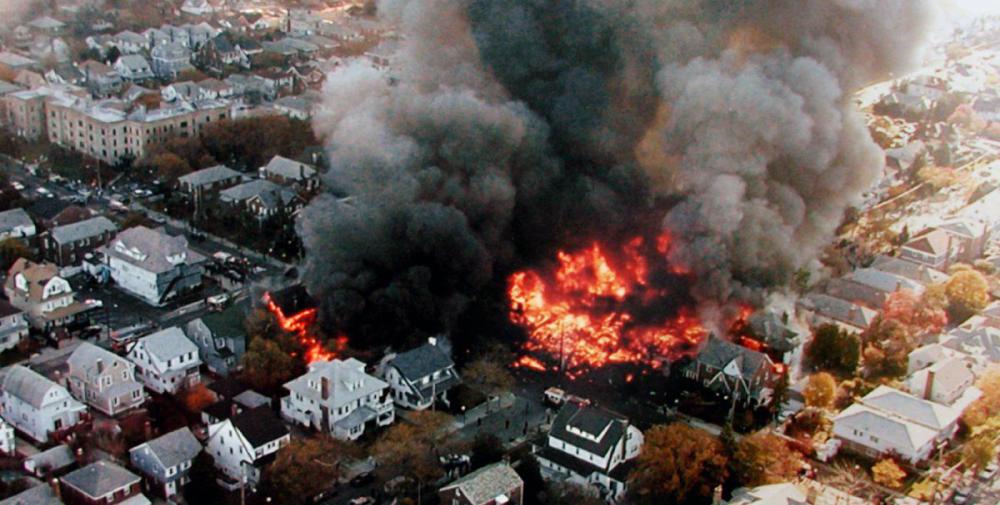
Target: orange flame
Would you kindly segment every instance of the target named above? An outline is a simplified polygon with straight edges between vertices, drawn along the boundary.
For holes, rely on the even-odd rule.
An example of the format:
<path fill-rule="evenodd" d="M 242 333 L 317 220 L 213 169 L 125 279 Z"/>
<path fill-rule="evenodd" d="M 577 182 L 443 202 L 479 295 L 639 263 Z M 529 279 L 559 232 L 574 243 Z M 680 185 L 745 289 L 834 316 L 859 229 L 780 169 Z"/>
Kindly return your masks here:
<path fill-rule="evenodd" d="M 528 353 L 558 358 L 570 377 L 578 376 L 582 370 L 593 369 L 616 363 L 633 363 L 657 367 L 695 348 L 707 332 L 691 311 L 682 309 L 674 318 L 656 326 L 641 326 L 623 306 L 626 299 L 637 298 L 647 303 L 666 294 L 649 287 L 650 265 L 643 253 L 643 237 L 637 237 L 623 245 L 617 262 L 613 261 L 599 243 L 576 253 L 561 252 L 557 253 L 558 269 L 548 278 L 532 270 L 517 272 L 508 278 L 511 321 L 528 331 L 529 338 L 524 347 Z M 534 357 L 522 356 L 515 365 L 543 372 L 547 368 Z M 664 233 L 653 245 L 658 253 L 665 255 L 669 249 L 670 237 Z"/>
<path fill-rule="evenodd" d="M 284 330 L 297 336 L 300 342 L 305 348 L 305 359 L 308 364 L 318 361 L 328 361 L 336 357 L 334 353 L 324 348 L 321 341 L 310 331 L 317 318 L 317 308 L 307 309 L 287 317 L 279 306 L 274 302 L 269 293 L 265 293 L 264 299 L 270 312 L 275 316 L 280 327 Z M 345 347 L 347 342 L 346 336 L 339 336 L 336 341 L 339 349 Z"/>

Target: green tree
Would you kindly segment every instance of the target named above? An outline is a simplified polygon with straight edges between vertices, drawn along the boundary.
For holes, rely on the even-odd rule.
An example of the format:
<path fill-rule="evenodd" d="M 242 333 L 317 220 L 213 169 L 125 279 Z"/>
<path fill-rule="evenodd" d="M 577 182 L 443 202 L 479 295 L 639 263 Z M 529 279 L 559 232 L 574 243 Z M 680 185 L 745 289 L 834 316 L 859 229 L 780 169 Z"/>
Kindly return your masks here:
<path fill-rule="evenodd" d="M 487 395 L 497 395 L 508 391 L 513 387 L 515 383 L 514 379 L 505 366 L 501 363 L 489 358 L 482 358 L 468 364 L 463 370 L 462 376 L 465 383 Z"/>
<path fill-rule="evenodd" d="M 278 452 L 276 458 L 266 469 L 263 476 L 263 485 L 278 498 L 278 503 L 298 504 L 311 503 L 309 499 L 332 486 L 340 478 L 344 476 L 344 464 L 361 455 L 360 447 L 351 443 L 335 439 L 325 434 L 308 438 L 296 438 L 285 448 Z"/>
<path fill-rule="evenodd" d="M 3 272 L 7 272 L 16 261 L 20 258 L 25 258 L 29 260 L 33 260 L 33 256 L 29 248 L 20 240 L 16 238 L 11 237 L 0 241 L 0 266 L 3 270 Z"/>
<path fill-rule="evenodd" d="M 716 437 L 682 423 L 653 426 L 646 434 L 643 449 L 629 478 L 629 497 L 631 502 L 637 505 L 659 505 L 665 503 L 686 503 L 690 501 L 703 500 L 711 496 L 716 486 L 721 484 L 727 477 L 727 459 L 722 442 Z"/>
<path fill-rule="evenodd" d="M 810 344 L 806 348 L 806 360 L 813 368 L 832 371 L 843 374 L 852 374 L 857 368 L 861 353 L 861 342 L 858 336 L 847 332 L 834 324 L 824 324 L 817 329 Z"/>
<path fill-rule="evenodd" d="M 822 372 L 811 375 L 803 393 L 807 405 L 812 407 L 823 408 L 827 408 L 831 407 L 836 397 L 836 381 L 831 374 L 825 372 Z"/>
<path fill-rule="evenodd" d="M 477 469 L 492 463 L 501 461 L 504 455 L 503 444 L 499 438 L 493 434 L 489 433 L 478 433 L 473 441 L 471 448 L 471 468 Z"/>
<path fill-rule="evenodd" d="M 276 341 L 263 338 L 252 338 L 249 347 L 242 360 L 242 366 L 241 378 L 255 390 L 268 394 L 277 393 L 283 384 L 294 377 L 298 369 L 296 360 L 289 354 L 282 349 Z"/>

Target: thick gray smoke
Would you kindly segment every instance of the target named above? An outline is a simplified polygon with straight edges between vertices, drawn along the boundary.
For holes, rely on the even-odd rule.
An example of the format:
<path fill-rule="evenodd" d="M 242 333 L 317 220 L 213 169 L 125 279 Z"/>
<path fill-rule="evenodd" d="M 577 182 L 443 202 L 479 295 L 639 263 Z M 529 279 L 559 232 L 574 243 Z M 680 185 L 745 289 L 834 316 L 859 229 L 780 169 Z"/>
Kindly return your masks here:
<path fill-rule="evenodd" d="M 873 180 L 882 158 L 849 98 L 857 86 L 912 65 L 929 17 L 930 0 L 383 0 L 380 15 L 399 26 L 404 40 L 389 72 L 359 62 L 329 75 L 323 109 L 314 122 L 328 143 L 332 167 L 326 181 L 329 190 L 305 210 L 299 226 L 308 253 L 303 275 L 311 292 L 321 299 L 325 324 L 375 339 L 447 329 L 473 298 L 486 294 L 499 298 L 507 272 L 551 258 L 557 248 L 571 248 L 595 238 L 610 241 L 635 233 L 652 234 L 664 226 L 676 236 L 672 259 L 691 270 L 695 298 L 723 304 L 735 298 L 752 301 L 782 285 L 828 241 L 843 212 Z"/>

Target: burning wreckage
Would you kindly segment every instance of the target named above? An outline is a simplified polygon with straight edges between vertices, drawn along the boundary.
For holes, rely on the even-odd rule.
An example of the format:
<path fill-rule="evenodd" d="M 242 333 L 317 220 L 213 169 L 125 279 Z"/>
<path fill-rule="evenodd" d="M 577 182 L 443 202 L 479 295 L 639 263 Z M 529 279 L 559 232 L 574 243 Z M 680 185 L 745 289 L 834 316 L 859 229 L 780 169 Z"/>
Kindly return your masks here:
<path fill-rule="evenodd" d="M 850 99 L 856 88 L 914 64 L 931 4 L 925 0 L 840 1 L 820 0 L 581 1 L 431 0 L 381 2 L 380 13 L 401 28 L 400 48 L 389 70 L 354 63 L 330 75 L 313 125 L 328 144 L 330 166 L 323 193 L 304 210 L 297 224 L 306 249 L 302 278 L 318 306 L 295 314 L 272 306 L 284 326 L 297 332 L 314 319 L 324 333 L 349 335 L 353 344 L 398 344 L 449 332 L 457 348 L 473 349 L 482 334 L 523 338 L 521 366 L 543 370 L 556 361 L 571 374 L 620 362 L 655 367 L 697 350 L 709 333 L 724 333 L 787 286 L 796 270 L 817 268 L 818 251 L 829 242 L 844 212 L 875 179 L 883 158 Z M 315 337 L 300 330 L 311 359 L 327 356 Z M 487 321 L 502 310 L 505 321 Z"/>

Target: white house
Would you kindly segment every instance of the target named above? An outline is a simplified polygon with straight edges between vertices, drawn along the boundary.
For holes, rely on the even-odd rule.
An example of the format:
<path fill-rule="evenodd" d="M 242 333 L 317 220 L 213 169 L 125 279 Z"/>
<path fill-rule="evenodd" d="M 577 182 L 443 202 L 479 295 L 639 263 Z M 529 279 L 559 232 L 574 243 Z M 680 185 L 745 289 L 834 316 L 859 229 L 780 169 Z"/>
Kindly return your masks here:
<path fill-rule="evenodd" d="M 553 422 L 544 447 L 534 447 L 543 476 L 550 480 L 570 480 L 589 484 L 596 487 L 602 498 L 610 502 L 615 502 L 625 495 L 629 465 L 624 464 L 639 455 L 644 439 L 642 432 L 630 424 L 626 418 L 586 403 L 567 402 L 560 410 Z"/>
<path fill-rule="evenodd" d="M 136 374 L 146 387 L 155 392 L 173 394 L 199 383 L 201 379 L 199 370 L 201 363 L 197 346 L 188 339 L 180 328 L 175 326 L 161 330 L 143 338 L 134 343 L 128 353 L 128 358 L 136 365 Z"/>
<path fill-rule="evenodd" d="M 25 210 L 18 208 L 0 212 L 0 240 L 11 238 L 22 238 L 34 236 L 37 232 L 35 224 Z"/>
<path fill-rule="evenodd" d="M 143 226 L 138 226 L 123 231 L 101 250 L 108 265 L 111 277 L 120 288 L 154 306 L 161 306 L 170 299 L 201 286 L 205 257 L 189 248 L 187 240 L 182 236 L 170 236 L 161 229 L 154 230 Z"/>
<path fill-rule="evenodd" d="M 3 289 L 10 303 L 25 312 L 30 323 L 37 328 L 46 329 L 64 324 L 73 320 L 79 315 L 92 307 L 87 304 L 77 302 L 71 285 L 59 275 L 57 266 L 49 262 L 35 263 L 20 257 L 10 269 Z"/>
<path fill-rule="evenodd" d="M 394 422 L 395 414 L 393 403 L 388 394 L 389 384 L 365 373 L 365 364 L 353 358 L 347 360 L 319 361 L 310 364 L 307 373 L 285 384 L 290 393 L 281 400 L 281 412 L 285 419 L 303 426 L 327 432 L 337 438 L 355 440 L 363 434 L 368 423 L 373 422 L 379 426 L 386 426 Z"/>
<path fill-rule="evenodd" d="M 68 383 L 73 396 L 94 408 L 110 416 L 114 416 L 140 406 L 145 400 L 145 395 L 141 384 L 135 380 L 134 371 L 135 365 L 122 357 L 87 342 L 82 342 L 69 357 Z"/>
<path fill-rule="evenodd" d="M 0 299 L 0 352 L 14 348 L 22 339 L 28 335 L 28 324 L 23 311 L 7 302 Z"/>
<path fill-rule="evenodd" d="M 183 13 L 195 16 L 204 16 L 209 15 L 215 12 L 215 8 L 206 0 L 185 0 L 180 9 Z"/>
<path fill-rule="evenodd" d="M 115 63 L 113 67 L 123 79 L 134 82 L 143 81 L 153 78 L 154 76 L 152 69 L 149 63 L 142 55 L 135 54 L 121 56 Z"/>
<path fill-rule="evenodd" d="M 220 484 L 229 489 L 239 488 L 242 481 L 251 486 L 259 481 L 261 469 L 264 463 L 271 461 L 268 457 L 289 443 L 290 435 L 286 427 L 266 405 L 244 411 L 227 419 L 209 426 L 205 450 L 213 458 L 215 466 L 221 471 Z"/>
<path fill-rule="evenodd" d="M 14 454 L 15 446 L 15 430 L 11 425 L 0 419 L 0 452 L 4 455 L 10 456 Z"/>
<path fill-rule="evenodd" d="M 974 387 L 976 380 L 976 375 L 973 371 L 974 364 L 969 360 L 958 357 L 953 357 L 938 362 L 915 372 L 907 378 L 905 383 L 908 391 L 915 396 L 934 402 L 946 405 L 951 405 L 962 409 L 981 395 L 981 391 Z"/>
<path fill-rule="evenodd" d="M 843 411 L 834 419 L 833 433 L 845 449 L 871 457 L 878 457 L 887 453 L 894 453 L 913 463 L 923 461 L 933 455 L 935 448 L 942 446 L 957 432 L 957 423 L 962 413 L 961 409 L 928 401 L 886 386 L 880 386 L 859 401 Z"/>
<path fill-rule="evenodd" d="M 189 474 L 194 459 L 203 449 L 188 427 L 184 427 L 132 448 L 128 453 L 133 466 L 139 470 L 148 481 L 150 489 L 155 490 L 158 495 L 168 499 L 176 495 L 190 481 Z"/>
<path fill-rule="evenodd" d="M 2 388 L 0 399 L 2 406 L 0 416 L 18 430 L 39 442 L 47 442 L 51 433 L 73 426 L 79 423 L 87 407 L 72 397 L 66 389 L 34 371 L 20 365 L 14 365 L 0 371 L 0 384 Z"/>
<path fill-rule="evenodd" d="M 421 410 L 428 409 L 437 399 L 447 404 L 447 391 L 461 382 L 455 368 L 454 362 L 437 344 L 436 339 L 432 341 L 407 352 L 386 356 L 381 367 L 381 377 L 388 382 L 392 392 L 392 398 L 397 405 L 410 409 Z"/>

